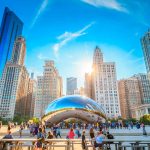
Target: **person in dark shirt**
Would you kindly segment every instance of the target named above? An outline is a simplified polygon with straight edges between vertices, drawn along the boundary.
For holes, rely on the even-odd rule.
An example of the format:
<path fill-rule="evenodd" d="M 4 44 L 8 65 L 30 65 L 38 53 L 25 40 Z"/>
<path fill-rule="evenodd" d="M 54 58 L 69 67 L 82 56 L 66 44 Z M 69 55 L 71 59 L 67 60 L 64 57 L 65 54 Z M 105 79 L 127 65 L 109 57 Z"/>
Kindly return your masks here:
<path fill-rule="evenodd" d="M 108 132 L 107 131 L 106 137 L 107 135 L 107 139 L 114 139 L 114 136 Z M 110 144 L 114 143 L 112 142 L 107 142 L 107 149 L 111 149 Z"/>
<path fill-rule="evenodd" d="M 53 135 L 50 130 L 48 133 L 47 139 L 53 139 Z"/>
<path fill-rule="evenodd" d="M 48 134 L 47 139 L 53 139 L 53 135 L 51 131 L 49 131 Z M 48 145 L 52 145 L 52 142 L 50 141 L 45 141 L 44 144 L 46 145 L 50 144 Z"/>
<path fill-rule="evenodd" d="M 42 143 L 44 143 L 44 135 L 42 134 L 42 130 L 43 129 L 39 128 L 37 136 L 37 142 L 36 147 L 37 145 L 38 150 L 42 150 Z"/>
<path fill-rule="evenodd" d="M 94 129 L 92 127 L 90 130 L 90 137 L 92 140 L 95 136 L 94 133 Z"/>
<path fill-rule="evenodd" d="M 56 132 L 58 127 L 54 124 L 53 129 L 53 135 L 56 139 L 57 137 Z"/>
<path fill-rule="evenodd" d="M 9 129 L 8 132 L 3 138 L 4 139 L 13 139 L 13 135 L 12 137 L 11 132 Z M 12 145 L 12 142 L 4 142 L 3 147 L 4 150 L 6 149 L 8 144 Z"/>
<path fill-rule="evenodd" d="M 85 133 L 85 131 L 83 131 L 82 134 L 82 149 L 85 150 L 86 148 Z"/>

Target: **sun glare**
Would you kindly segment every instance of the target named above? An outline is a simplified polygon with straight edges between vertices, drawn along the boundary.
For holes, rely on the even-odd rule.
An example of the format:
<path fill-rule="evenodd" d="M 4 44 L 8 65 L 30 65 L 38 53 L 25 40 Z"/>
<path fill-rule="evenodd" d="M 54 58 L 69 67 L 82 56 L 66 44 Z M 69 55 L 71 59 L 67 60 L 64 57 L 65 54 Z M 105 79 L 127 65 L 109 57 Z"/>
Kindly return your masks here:
<path fill-rule="evenodd" d="M 81 70 L 85 73 L 92 73 L 92 67 L 90 62 L 84 62 L 83 65 L 83 70 Z"/>

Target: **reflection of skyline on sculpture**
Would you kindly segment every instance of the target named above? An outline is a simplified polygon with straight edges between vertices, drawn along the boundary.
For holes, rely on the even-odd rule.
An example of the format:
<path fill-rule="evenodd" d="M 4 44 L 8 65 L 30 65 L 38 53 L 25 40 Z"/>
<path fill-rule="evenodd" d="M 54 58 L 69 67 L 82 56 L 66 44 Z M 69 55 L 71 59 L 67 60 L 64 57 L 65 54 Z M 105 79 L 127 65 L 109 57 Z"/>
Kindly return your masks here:
<path fill-rule="evenodd" d="M 84 96 L 75 95 L 77 96 L 75 96 L 74 95 L 70 96 L 62 97 L 51 102 L 48 106 L 45 112 L 45 114 L 50 113 L 48 112 L 55 111 L 60 109 L 69 108 L 76 108 L 83 109 L 92 110 L 90 111 L 98 110 L 102 112 L 102 113 L 106 113 L 105 112 L 102 107 L 103 106 L 99 105 L 96 103 L 91 99 Z"/>
<path fill-rule="evenodd" d="M 80 119 L 84 121 L 91 122 L 96 122 L 100 121 L 104 122 L 106 115 L 104 110 L 102 106 L 91 99 L 84 96 L 74 95 L 70 96 L 68 96 L 62 97 L 53 101 L 50 103 L 45 111 L 45 115 L 42 117 L 42 121 L 45 121 L 51 123 L 58 123 L 63 120 L 65 120 L 69 118 L 76 118 Z"/>

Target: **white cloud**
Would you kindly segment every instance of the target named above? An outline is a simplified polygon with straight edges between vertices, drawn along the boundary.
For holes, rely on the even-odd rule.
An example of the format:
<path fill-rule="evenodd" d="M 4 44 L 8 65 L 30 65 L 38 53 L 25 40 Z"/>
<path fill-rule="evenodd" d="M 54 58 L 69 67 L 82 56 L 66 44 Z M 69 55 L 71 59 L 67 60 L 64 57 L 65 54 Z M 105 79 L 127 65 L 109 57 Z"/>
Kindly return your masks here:
<path fill-rule="evenodd" d="M 95 7 L 105 7 L 111 9 L 113 9 L 117 11 L 124 12 L 128 13 L 128 10 L 121 5 L 120 3 L 115 0 L 80 0 L 86 3 Z"/>
<path fill-rule="evenodd" d="M 131 49 L 127 54 L 127 56 L 128 56 L 132 55 L 135 51 L 135 49 Z"/>
<path fill-rule="evenodd" d="M 73 32 L 66 32 L 56 38 L 60 41 L 58 43 L 54 44 L 53 48 L 56 58 L 58 55 L 59 49 L 63 46 L 65 45 L 70 41 L 78 37 L 86 34 L 85 31 L 89 28 L 95 23 L 93 22 L 89 24 L 80 30 L 76 32 L 71 33 Z"/>
<path fill-rule="evenodd" d="M 46 8 L 48 4 L 49 0 L 44 0 L 41 5 L 41 6 L 38 11 L 35 17 L 32 22 L 31 27 L 32 28 L 41 14 Z"/>
<path fill-rule="evenodd" d="M 37 55 L 38 59 L 43 60 L 45 60 L 49 58 L 45 56 L 41 53 L 40 53 Z"/>

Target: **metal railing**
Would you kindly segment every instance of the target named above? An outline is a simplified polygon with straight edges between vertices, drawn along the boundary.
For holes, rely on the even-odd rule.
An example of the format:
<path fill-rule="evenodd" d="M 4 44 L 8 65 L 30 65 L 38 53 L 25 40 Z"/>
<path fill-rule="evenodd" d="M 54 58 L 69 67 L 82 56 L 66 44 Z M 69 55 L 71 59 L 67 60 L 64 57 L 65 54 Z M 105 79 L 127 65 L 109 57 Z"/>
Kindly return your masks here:
<path fill-rule="evenodd" d="M 145 140 L 145 139 L 138 140 L 134 140 L 130 139 L 131 140 L 127 140 L 119 139 L 121 140 L 115 139 L 105 139 L 101 148 L 105 150 L 106 149 L 110 146 L 112 150 L 129 150 L 127 149 L 136 150 L 141 150 L 145 149 L 146 150 L 150 150 L 150 139 Z M 60 150 L 64 149 L 65 150 L 75 150 L 75 146 L 81 147 L 77 149 L 80 150 L 81 149 L 82 141 L 81 139 L 45 139 L 43 142 L 44 148 L 47 150 L 55 150 L 55 148 L 61 148 Z M 37 139 L 1 139 L 0 142 L 0 150 L 3 150 L 2 146 L 5 146 L 4 150 L 25 150 L 22 148 L 26 148 L 28 150 L 34 150 L 36 145 Z M 90 139 L 86 139 L 86 150 L 88 150 L 93 147 L 92 141 Z"/>

